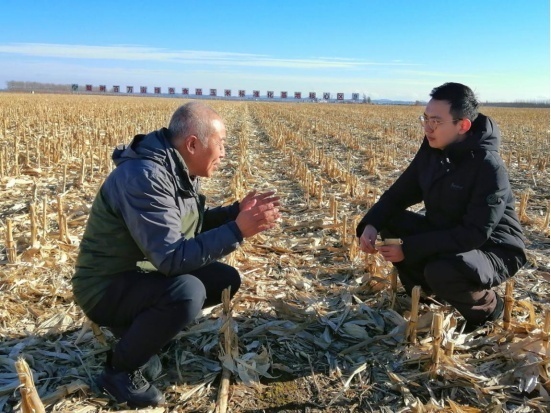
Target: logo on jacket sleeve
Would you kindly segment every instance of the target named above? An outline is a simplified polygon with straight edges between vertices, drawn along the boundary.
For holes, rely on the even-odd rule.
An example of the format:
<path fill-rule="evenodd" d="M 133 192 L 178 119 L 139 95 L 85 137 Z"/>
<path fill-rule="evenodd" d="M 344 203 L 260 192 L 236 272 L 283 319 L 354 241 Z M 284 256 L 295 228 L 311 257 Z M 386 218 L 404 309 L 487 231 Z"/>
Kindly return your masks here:
<path fill-rule="evenodd" d="M 452 183 L 450 187 L 453 190 L 462 190 L 464 187 L 461 185 L 455 184 L 457 183 Z"/>

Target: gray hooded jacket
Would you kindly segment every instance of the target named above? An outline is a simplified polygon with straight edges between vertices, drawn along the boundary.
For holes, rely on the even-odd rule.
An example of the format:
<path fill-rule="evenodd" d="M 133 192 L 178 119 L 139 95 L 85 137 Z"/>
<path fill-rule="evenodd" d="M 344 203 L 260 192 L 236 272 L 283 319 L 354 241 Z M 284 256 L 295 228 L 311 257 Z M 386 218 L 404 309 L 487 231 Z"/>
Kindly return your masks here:
<path fill-rule="evenodd" d="M 72 282 L 75 299 L 85 312 L 96 305 L 111 281 L 119 273 L 140 268 L 144 271 L 156 270 L 168 276 L 184 274 L 208 264 L 234 251 L 243 239 L 235 220 L 239 212 L 239 206 L 237 202 L 229 206 L 205 209 L 205 197 L 200 194 L 199 180 L 191 178 L 182 157 L 169 141 L 170 132 L 164 128 L 146 135 L 137 135 L 130 144 L 119 147 L 112 153 L 116 167 L 102 185 L 93 203 L 81 245 Z"/>

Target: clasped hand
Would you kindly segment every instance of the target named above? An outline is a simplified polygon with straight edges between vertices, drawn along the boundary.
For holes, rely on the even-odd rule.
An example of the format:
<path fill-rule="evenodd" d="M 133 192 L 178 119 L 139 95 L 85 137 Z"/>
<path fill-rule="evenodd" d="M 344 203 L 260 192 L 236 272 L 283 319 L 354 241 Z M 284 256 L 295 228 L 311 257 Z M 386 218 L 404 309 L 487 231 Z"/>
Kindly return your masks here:
<path fill-rule="evenodd" d="M 250 237 L 276 226 L 276 222 L 281 216 L 277 207 L 280 206 L 279 197 L 275 196 L 275 192 L 271 191 L 263 193 L 259 193 L 255 190 L 247 194 L 239 204 L 240 212 L 236 219 L 236 223 L 240 230 L 244 238 Z"/>

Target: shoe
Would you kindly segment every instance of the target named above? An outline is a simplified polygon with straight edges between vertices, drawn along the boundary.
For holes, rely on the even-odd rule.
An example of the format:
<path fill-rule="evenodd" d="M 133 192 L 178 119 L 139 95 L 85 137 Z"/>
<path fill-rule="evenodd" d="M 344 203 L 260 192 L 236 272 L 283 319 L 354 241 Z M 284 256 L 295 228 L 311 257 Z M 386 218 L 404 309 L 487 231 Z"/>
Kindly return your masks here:
<path fill-rule="evenodd" d="M 163 394 L 153 385 L 144 378 L 140 369 L 138 369 L 133 372 L 118 371 L 107 365 L 102 373 L 97 377 L 96 381 L 99 387 L 116 399 L 120 403 L 126 402 L 130 408 L 138 408 L 152 406 L 154 407 L 165 402 Z"/>
<path fill-rule="evenodd" d="M 139 368 L 145 378 L 150 381 L 153 381 L 158 378 L 161 374 L 162 370 L 162 366 L 160 358 L 158 355 L 154 355 L 147 361 L 148 362 Z"/>
<path fill-rule="evenodd" d="M 496 305 L 493 311 L 482 321 L 475 322 L 471 322 L 467 321 L 463 333 L 469 333 L 475 331 L 475 330 L 484 326 L 489 322 L 497 321 L 503 317 L 504 311 L 504 301 L 496 292 Z"/>
<path fill-rule="evenodd" d="M 487 321 L 496 321 L 503 318 L 504 312 L 504 301 L 496 292 L 496 306 L 494 310 L 488 317 Z"/>
<path fill-rule="evenodd" d="M 160 376 L 162 370 L 162 366 L 159 355 L 154 355 L 143 365 L 139 367 L 139 369 L 144 377 L 148 380 L 153 381 Z M 113 350 L 109 349 L 106 353 L 106 366 L 112 366 Z"/>

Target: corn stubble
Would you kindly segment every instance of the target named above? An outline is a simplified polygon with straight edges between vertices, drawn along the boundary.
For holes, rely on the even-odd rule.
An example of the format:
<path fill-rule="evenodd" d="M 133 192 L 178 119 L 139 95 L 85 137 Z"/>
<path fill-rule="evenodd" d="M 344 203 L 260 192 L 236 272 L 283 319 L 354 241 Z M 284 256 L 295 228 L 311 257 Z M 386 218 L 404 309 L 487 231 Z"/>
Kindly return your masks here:
<path fill-rule="evenodd" d="M 377 255 L 366 256 L 359 250 L 354 232 L 359 219 L 410 162 L 421 142 L 422 133 L 415 120 L 423 107 L 390 107 L 370 105 L 288 104 L 217 101 L 208 101 L 225 118 L 228 131 L 228 155 L 217 175 L 202 186 L 212 205 L 232 202 L 252 190 L 276 190 L 282 201 L 283 218 L 276 229 L 256 235 L 224 260 L 242 273 L 242 287 L 232 301 L 204 315 L 178 335 L 170 350 L 160 355 L 165 373 L 155 383 L 166 391 L 169 411 L 233 411 L 302 406 L 313 411 L 346 411 L 354 404 L 359 411 L 392 411 L 443 412 L 547 409 L 549 400 L 549 109 L 484 108 L 483 112 L 494 117 L 502 129 L 502 155 L 508 168 L 528 243 L 529 264 L 507 286 L 505 319 L 486 328 L 483 335 L 461 333 L 462 319 L 448 306 L 405 296 L 394 271 Z M 92 200 L 106 175 L 112 170 L 111 152 L 116 145 L 128 142 L 132 136 L 163 127 L 182 100 L 128 97 L 0 94 L 0 174 L 3 236 L 0 313 L 0 412 L 26 408 L 29 402 L 37 412 L 42 404 L 53 411 L 116 411 L 117 406 L 91 389 L 92 377 L 100 371 L 104 354 L 115 339 L 108 330 L 92 325 L 73 302 L 69 282 Z M 21 356 L 29 363 L 19 377 L 15 366 Z M 21 385 L 21 398 L 13 392 Z M 505 296 L 505 284 L 497 289 Z M 34 378 L 34 391 L 28 378 Z"/>

